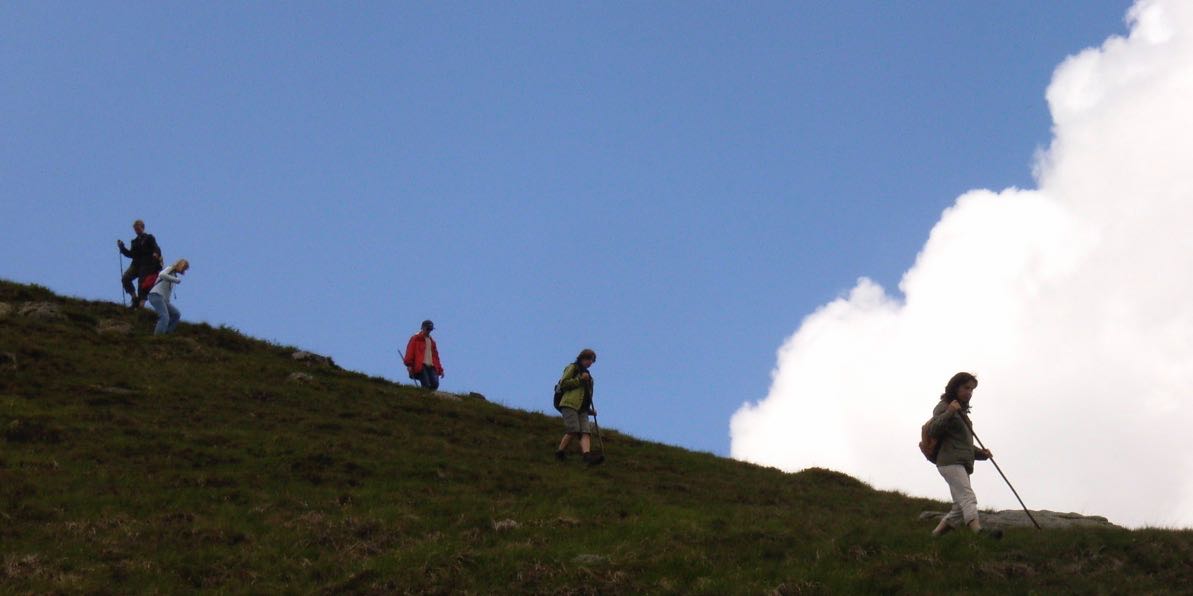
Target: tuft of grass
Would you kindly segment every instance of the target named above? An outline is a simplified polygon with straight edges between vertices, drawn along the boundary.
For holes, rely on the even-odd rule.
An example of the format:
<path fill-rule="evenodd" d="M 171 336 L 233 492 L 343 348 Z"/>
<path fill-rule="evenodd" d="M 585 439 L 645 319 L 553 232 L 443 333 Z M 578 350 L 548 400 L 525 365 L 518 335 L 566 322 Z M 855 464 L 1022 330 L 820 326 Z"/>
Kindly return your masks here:
<path fill-rule="evenodd" d="M 793 474 L 641 440 L 606 428 L 607 464 L 593 469 L 552 458 L 561 425 L 555 417 L 478 400 L 442 401 L 426 391 L 349 371 L 305 366 L 289 357 L 294 348 L 256 340 L 231 328 L 183 323 L 175 336 L 152 337 L 152 315 L 111 304 L 60 298 L 43 288 L 0 281 L 0 302 L 52 301 L 65 318 L 46 321 L 14 316 L 0 317 L 0 351 L 16 359 L 0 371 L 0 587 L 10 593 L 243 591 L 254 592 L 625 594 L 1053 593 L 1181 593 L 1193 582 L 1193 532 L 1160 530 L 1011 531 L 998 543 L 957 532 L 935 541 L 916 514 L 946 504 L 880 491 L 835 470 L 813 469 Z M 127 322 L 131 333 L 97 333 L 104 321 Z M 315 382 L 288 381 L 294 371 L 311 374 Z"/>

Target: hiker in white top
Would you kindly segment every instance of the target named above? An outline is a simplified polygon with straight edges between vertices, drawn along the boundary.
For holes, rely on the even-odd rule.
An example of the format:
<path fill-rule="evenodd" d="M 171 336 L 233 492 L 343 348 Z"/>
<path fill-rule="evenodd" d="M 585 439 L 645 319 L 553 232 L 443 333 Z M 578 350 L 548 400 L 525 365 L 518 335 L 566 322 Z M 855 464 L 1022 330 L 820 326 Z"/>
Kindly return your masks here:
<path fill-rule="evenodd" d="M 180 275 L 184 275 L 189 268 L 189 262 L 185 259 L 181 259 L 173 265 L 165 269 L 159 273 L 155 284 L 148 294 L 148 301 L 159 317 L 153 334 L 160 335 L 173 332 L 180 318 L 180 311 L 170 302 L 174 286 L 182 282 Z"/>

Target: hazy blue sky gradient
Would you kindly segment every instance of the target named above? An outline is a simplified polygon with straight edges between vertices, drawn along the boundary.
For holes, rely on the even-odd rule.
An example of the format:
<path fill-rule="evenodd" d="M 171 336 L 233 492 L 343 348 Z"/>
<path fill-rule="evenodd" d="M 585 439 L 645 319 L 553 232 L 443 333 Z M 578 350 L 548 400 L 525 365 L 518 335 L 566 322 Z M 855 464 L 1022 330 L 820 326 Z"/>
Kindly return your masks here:
<path fill-rule="evenodd" d="M 186 320 L 230 325 L 253 335 L 331 355 L 345 367 L 404 381 L 396 353 L 423 318 L 435 319 L 450 391 L 479 391 L 508 406 L 547 411 L 551 385 L 582 346 L 598 350 L 596 401 L 603 425 L 653 439 L 726 455 L 729 417 L 744 402 L 765 396 L 777 349 L 804 317 L 866 276 L 893 289 L 944 209 L 969 188 L 1030 187 L 1032 154 L 1051 138 L 1043 90 L 1062 58 L 1123 31 L 1127 1 L 1071 1 L 907 2 L 131 3 L 6 2 L 0 5 L 0 232 L 8 248 L 0 276 L 91 299 L 119 300 L 117 238 L 131 239 L 130 221 L 143 217 L 171 260 L 187 257 L 193 265 L 175 299 Z"/>

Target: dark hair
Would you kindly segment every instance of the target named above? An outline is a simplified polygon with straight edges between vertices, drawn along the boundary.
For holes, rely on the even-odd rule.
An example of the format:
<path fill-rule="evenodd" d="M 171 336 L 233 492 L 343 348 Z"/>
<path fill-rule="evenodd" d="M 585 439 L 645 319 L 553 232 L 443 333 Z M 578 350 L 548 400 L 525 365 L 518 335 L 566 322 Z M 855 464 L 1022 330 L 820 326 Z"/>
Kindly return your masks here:
<path fill-rule="evenodd" d="M 585 348 L 579 354 L 576 359 L 577 362 L 584 359 L 591 359 L 595 363 L 597 357 L 595 352 L 591 349 Z"/>
<path fill-rule="evenodd" d="M 945 391 L 940 398 L 950 402 L 958 399 L 957 393 L 960 387 L 970 382 L 977 383 L 978 381 L 975 375 L 967 372 L 958 372 L 949 380 L 946 386 Z"/>
<path fill-rule="evenodd" d="M 433 322 L 430 320 L 424 320 L 421 325 L 421 329 L 425 330 L 428 329 L 432 329 L 433 331 L 434 326 Z"/>

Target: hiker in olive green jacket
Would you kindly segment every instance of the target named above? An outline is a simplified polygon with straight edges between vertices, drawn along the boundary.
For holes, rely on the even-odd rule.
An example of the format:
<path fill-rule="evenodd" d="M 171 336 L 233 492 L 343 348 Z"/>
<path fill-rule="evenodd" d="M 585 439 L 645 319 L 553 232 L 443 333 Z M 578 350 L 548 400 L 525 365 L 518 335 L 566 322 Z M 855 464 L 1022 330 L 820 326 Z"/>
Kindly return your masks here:
<path fill-rule="evenodd" d="M 948 484 L 953 503 L 952 508 L 933 531 L 933 536 L 939 536 L 963 524 L 975 532 L 987 534 L 995 538 L 1001 537 L 1000 530 L 984 531 L 978 518 L 977 501 L 970 482 L 975 460 L 986 460 L 992 456 L 990 450 L 975 448 L 971 424 L 968 414 L 973 393 L 978 383 L 975 376 L 966 372 L 959 372 L 950 379 L 934 410 L 929 429 L 930 434 L 940 439 L 939 450 L 936 460 L 938 471 Z"/>
<path fill-rule="evenodd" d="M 555 455 L 558 460 L 563 461 L 567 459 L 567 449 L 573 438 L 577 439 L 580 445 L 583 461 L 589 465 L 597 465 L 604 461 L 604 455 L 599 453 L 591 453 L 591 427 L 587 416 L 596 414 L 592 404 L 593 388 L 594 384 L 589 369 L 596 361 L 596 353 L 590 349 L 583 349 L 574 362 L 566 366 L 556 388 L 558 399 L 557 408 L 560 412 L 564 421 L 565 431 Z"/>

